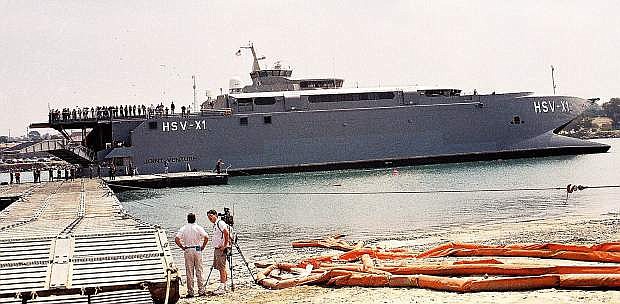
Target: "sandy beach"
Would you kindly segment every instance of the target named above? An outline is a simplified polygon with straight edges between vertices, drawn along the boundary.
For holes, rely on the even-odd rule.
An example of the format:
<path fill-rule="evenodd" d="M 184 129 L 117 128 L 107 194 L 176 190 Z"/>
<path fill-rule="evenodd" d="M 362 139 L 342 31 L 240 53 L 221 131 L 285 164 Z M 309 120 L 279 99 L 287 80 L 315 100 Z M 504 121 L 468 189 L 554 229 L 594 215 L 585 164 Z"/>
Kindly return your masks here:
<path fill-rule="evenodd" d="M 562 290 L 552 289 L 518 292 L 486 292 L 465 294 L 418 289 L 396 288 L 329 288 L 317 286 L 303 286 L 281 290 L 269 290 L 256 285 L 245 284 L 237 287 L 235 291 L 221 296 L 210 296 L 188 299 L 182 299 L 177 303 L 350 303 L 555 303 L 620 303 L 620 291 L 580 290 Z M 579 244 L 590 244 L 620 240 L 620 232 L 618 228 L 620 221 L 620 215 L 615 213 L 592 217 L 562 217 L 517 223 L 497 224 L 459 228 L 445 234 L 445 238 L 429 238 L 395 242 L 385 241 L 377 245 L 396 247 L 403 246 L 423 250 L 447 241 L 493 244 L 557 242 Z M 543 260 L 544 264 L 564 263 L 575 264 L 580 262 L 569 261 Z M 185 286 L 182 286 L 182 295 L 185 295 Z M 216 288 L 213 283 L 209 290 Z M 296 262 L 293 258 L 288 262 Z"/>

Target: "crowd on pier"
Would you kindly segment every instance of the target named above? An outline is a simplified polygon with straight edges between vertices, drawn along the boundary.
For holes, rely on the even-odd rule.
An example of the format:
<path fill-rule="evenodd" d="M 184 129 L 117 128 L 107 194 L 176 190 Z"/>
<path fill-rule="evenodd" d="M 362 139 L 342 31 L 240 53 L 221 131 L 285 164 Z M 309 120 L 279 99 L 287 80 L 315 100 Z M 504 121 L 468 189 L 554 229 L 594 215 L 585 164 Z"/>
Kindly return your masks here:
<path fill-rule="evenodd" d="M 78 177 L 83 177 L 83 172 L 78 172 L 79 169 L 77 165 L 62 165 L 64 166 L 59 166 L 43 168 L 34 167 L 29 170 L 25 169 L 8 169 L 9 179 L 8 184 L 18 184 L 22 183 L 22 175 L 27 173 L 31 173 L 32 177 L 32 182 L 37 183 L 42 183 L 42 172 L 47 171 L 47 181 L 62 180 L 72 180 Z M 91 173 L 91 178 L 93 177 Z"/>
<path fill-rule="evenodd" d="M 80 121 L 83 120 L 102 120 L 120 118 L 145 118 L 171 116 L 172 115 L 177 116 L 179 115 L 184 117 L 189 116 L 192 110 L 190 106 L 183 105 L 180 112 L 175 112 L 176 108 L 174 102 L 171 102 L 170 107 L 166 106 L 162 103 L 155 105 L 151 104 L 150 106 L 142 105 L 99 106 L 93 107 L 81 107 L 57 109 L 50 110 L 48 116 L 50 123 L 55 122 Z"/>

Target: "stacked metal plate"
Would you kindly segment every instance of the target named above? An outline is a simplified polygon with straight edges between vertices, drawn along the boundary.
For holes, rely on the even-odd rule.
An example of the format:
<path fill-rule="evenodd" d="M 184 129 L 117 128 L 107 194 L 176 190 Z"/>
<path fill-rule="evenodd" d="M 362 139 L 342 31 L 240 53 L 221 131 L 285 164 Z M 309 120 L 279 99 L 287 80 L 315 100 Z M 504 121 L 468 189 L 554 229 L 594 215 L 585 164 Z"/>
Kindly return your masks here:
<path fill-rule="evenodd" d="M 0 303 L 153 303 L 153 296 L 158 299 L 165 298 L 166 290 L 178 297 L 178 279 L 165 232 L 159 227 L 151 225 L 124 213 L 118 200 L 106 185 L 99 180 L 84 180 L 52 182 L 34 187 L 0 214 Z"/>

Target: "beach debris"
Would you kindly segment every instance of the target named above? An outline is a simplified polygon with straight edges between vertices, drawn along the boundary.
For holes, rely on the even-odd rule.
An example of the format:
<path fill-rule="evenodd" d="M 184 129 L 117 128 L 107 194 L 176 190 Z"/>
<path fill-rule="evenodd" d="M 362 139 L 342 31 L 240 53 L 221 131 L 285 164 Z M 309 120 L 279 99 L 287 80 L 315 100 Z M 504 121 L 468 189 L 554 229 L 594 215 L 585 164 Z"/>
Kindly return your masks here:
<path fill-rule="evenodd" d="M 308 247 L 319 247 L 347 251 L 343 253 L 306 258 L 296 263 L 261 264 L 256 267 L 264 267 L 257 276 L 258 283 L 267 288 L 280 289 L 303 285 L 317 285 L 337 287 L 351 286 L 370 287 L 404 287 L 456 292 L 508 291 L 554 288 L 581 289 L 611 289 L 620 290 L 620 243 L 605 243 L 589 246 L 553 243 L 539 244 L 515 244 L 503 246 L 460 243 L 447 243 L 421 253 L 414 252 L 404 248 L 388 249 L 367 246 L 353 245 L 341 239 L 343 236 L 332 236 L 322 240 L 306 240 L 292 243 L 295 248 Z M 553 265 L 541 263 L 542 259 L 556 259 L 595 262 L 598 264 L 562 265 Z M 528 258 L 525 263 L 522 258 L 516 264 L 512 258 L 501 261 L 495 258 L 513 257 Z M 460 259 L 455 261 L 445 257 L 454 257 Z M 481 259 L 471 257 L 489 257 Z"/>
<path fill-rule="evenodd" d="M 354 245 L 342 239 L 345 235 L 332 235 L 322 239 L 301 240 L 292 242 L 293 248 L 314 247 L 320 247 L 338 250 L 345 251 L 349 251 L 355 249 L 360 249 L 364 246 L 363 242 L 359 242 Z"/>

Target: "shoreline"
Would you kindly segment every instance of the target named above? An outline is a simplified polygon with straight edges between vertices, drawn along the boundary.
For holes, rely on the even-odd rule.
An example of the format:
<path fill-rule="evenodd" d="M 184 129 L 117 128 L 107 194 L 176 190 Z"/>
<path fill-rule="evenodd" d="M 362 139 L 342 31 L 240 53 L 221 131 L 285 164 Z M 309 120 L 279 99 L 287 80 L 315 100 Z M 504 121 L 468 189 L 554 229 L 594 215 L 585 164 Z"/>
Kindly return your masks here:
<path fill-rule="evenodd" d="M 399 303 L 486 303 L 491 304 L 500 303 L 572 303 L 579 302 L 583 303 L 620 302 L 620 290 L 576 290 L 548 289 L 529 291 L 505 292 L 455 293 L 421 289 L 397 288 L 373 288 L 353 287 L 335 288 L 316 286 L 301 286 L 279 290 L 269 290 L 257 285 L 245 284 L 237 287 L 236 291 L 220 296 L 210 296 L 187 299 L 182 298 L 178 303 L 185 304 L 220 303 Z M 569 216 L 514 223 L 497 223 L 485 225 L 455 228 L 445 234 L 450 236 L 449 240 L 441 238 L 432 238 L 403 241 L 394 241 L 386 240 L 372 245 L 391 247 L 411 247 L 427 249 L 444 242 L 460 242 L 494 244 L 554 242 L 581 244 L 589 244 L 607 242 L 620 239 L 620 213 L 608 213 L 595 216 Z M 568 263 L 564 260 L 544 260 L 549 263 Z M 212 283 L 207 287 L 208 291 L 213 290 L 217 284 Z M 299 251 L 306 256 L 313 256 L 317 254 L 308 252 Z M 181 294 L 185 295 L 185 286 L 181 286 Z M 574 264 L 579 262 L 567 261 Z"/>

